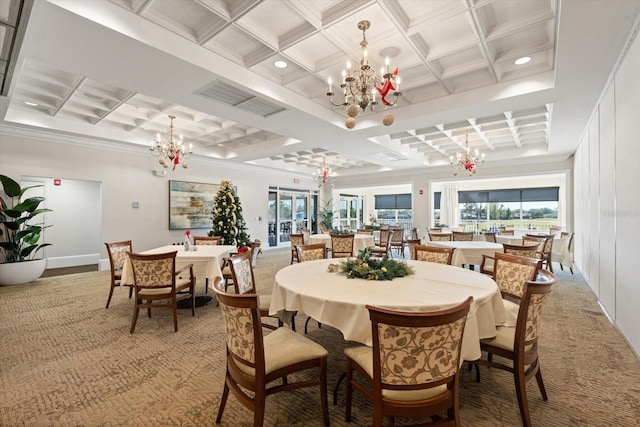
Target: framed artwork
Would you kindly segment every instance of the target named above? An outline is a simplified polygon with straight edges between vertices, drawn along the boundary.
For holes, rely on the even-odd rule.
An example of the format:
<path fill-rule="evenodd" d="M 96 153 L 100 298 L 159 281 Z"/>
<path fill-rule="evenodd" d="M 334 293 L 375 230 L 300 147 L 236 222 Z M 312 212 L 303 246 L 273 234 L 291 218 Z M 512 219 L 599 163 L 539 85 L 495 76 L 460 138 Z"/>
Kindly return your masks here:
<path fill-rule="evenodd" d="M 169 180 L 169 230 L 196 229 L 212 229 L 212 213 L 211 213 L 216 195 L 221 185 L 218 184 L 201 183 Z"/>

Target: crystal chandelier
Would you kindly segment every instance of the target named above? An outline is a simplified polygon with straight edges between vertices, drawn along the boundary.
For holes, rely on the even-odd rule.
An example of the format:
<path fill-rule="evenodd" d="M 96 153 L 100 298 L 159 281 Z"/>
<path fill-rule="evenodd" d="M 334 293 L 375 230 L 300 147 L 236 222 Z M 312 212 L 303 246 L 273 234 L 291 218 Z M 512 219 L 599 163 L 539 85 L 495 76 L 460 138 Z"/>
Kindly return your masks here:
<path fill-rule="evenodd" d="M 361 43 L 362 53 L 359 69 L 352 70 L 350 61 L 347 61 L 347 69 L 342 71 L 342 82 L 340 86 L 344 100 L 340 103 L 336 103 L 333 99 L 332 78 L 328 79 L 329 90 L 327 94 L 332 105 L 346 107 L 348 117 L 344 125 L 349 129 L 353 128 L 356 123 L 356 117 L 361 110 L 365 111 L 368 107 L 373 112 L 373 106 L 377 104 L 376 97 L 376 92 L 380 94 L 380 99 L 385 106 L 393 106 L 402 94 L 399 90 L 400 79 L 397 66 L 392 73 L 389 67 L 389 57 L 385 58 L 385 68 L 380 68 L 380 78 L 369 64 L 367 48 L 366 31 L 371 26 L 369 21 L 363 20 L 358 23 L 358 27 L 363 33 L 363 39 Z M 383 117 L 383 124 L 387 126 L 391 125 L 395 119 L 390 112 Z"/>
<path fill-rule="evenodd" d="M 178 136 L 174 135 L 174 128 L 173 121 L 176 116 L 169 115 L 170 120 L 169 133 L 164 136 L 158 133 L 155 141 L 152 142 L 150 149 L 153 155 L 160 158 L 159 162 L 164 168 L 168 168 L 170 164 L 173 164 L 173 171 L 179 163 L 184 168 L 188 168 L 188 164 L 185 160 L 191 157 L 192 151 L 192 144 L 190 144 L 188 153 L 186 152 L 184 144 L 183 145 L 182 135 Z"/>
<path fill-rule="evenodd" d="M 321 188 L 324 184 L 329 183 L 332 188 L 334 187 L 333 178 L 334 178 L 332 169 L 326 166 L 326 157 L 323 161 L 322 168 L 318 168 L 314 174 L 313 178 L 318 184 L 318 188 Z"/>
<path fill-rule="evenodd" d="M 468 135 L 465 136 L 465 148 L 464 152 L 457 152 L 456 157 L 450 156 L 450 164 L 453 166 L 454 170 L 453 176 L 458 176 L 458 170 L 463 169 L 467 171 L 470 176 L 476 174 L 476 169 L 478 164 L 484 162 L 484 152 L 481 156 L 477 149 L 471 152 L 468 145 Z"/>

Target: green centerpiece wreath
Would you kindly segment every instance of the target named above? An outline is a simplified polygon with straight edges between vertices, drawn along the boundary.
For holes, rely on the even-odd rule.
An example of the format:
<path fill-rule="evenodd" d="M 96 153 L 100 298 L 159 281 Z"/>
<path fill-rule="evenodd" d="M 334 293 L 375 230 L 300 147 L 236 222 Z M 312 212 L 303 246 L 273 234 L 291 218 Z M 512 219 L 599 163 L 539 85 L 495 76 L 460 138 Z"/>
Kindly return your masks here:
<path fill-rule="evenodd" d="M 397 277 L 403 277 L 414 273 L 413 269 L 404 262 L 398 261 L 385 257 L 378 259 L 371 257 L 370 249 L 366 248 L 359 251 L 357 258 L 350 258 L 341 263 L 340 268 L 340 272 L 344 274 L 349 278 L 359 278 L 369 280 L 391 280 Z"/>

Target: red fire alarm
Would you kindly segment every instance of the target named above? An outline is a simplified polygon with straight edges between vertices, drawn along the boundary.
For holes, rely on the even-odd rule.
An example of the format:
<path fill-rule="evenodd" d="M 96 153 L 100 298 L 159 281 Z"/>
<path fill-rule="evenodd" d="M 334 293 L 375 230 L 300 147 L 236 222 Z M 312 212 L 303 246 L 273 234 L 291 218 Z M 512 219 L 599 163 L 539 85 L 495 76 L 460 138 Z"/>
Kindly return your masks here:
<path fill-rule="evenodd" d="M 61 184 L 61 179 L 57 178 L 53 180 L 54 185 L 56 186 L 60 186 Z"/>
<path fill-rule="evenodd" d="M 419 195 L 423 195 L 423 189 L 419 189 Z"/>

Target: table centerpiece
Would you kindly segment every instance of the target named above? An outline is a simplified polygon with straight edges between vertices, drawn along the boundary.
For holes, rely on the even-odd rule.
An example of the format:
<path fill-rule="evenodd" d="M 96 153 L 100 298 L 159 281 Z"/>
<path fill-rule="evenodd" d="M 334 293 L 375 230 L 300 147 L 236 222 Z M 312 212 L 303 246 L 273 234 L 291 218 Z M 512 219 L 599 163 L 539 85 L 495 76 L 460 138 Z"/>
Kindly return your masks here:
<path fill-rule="evenodd" d="M 397 277 L 403 277 L 414 273 L 413 268 L 404 262 L 390 259 L 386 256 L 380 259 L 372 258 L 369 248 L 364 248 L 358 252 L 357 258 L 350 258 L 341 263 L 340 268 L 340 272 L 344 274 L 349 278 L 359 278 L 369 280 L 391 280 Z"/>

